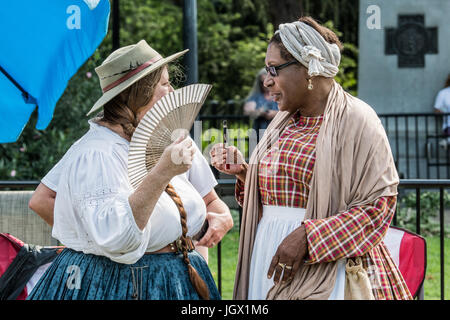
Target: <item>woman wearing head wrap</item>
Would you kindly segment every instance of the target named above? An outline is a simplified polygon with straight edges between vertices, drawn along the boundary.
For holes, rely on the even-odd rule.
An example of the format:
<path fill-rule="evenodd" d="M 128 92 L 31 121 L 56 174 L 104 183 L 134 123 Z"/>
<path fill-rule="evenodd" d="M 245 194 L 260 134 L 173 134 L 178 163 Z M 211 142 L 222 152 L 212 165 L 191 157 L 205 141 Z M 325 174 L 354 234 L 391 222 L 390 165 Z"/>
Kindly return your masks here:
<path fill-rule="evenodd" d="M 398 269 L 391 258 L 382 240 L 395 212 L 398 178 L 389 144 L 380 121 L 373 109 L 362 101 L 345 92 L 333 78 L 338 72 L 341 45 L 336 35 L 308 16 L 292 23 L 282 24 L 270 41 L 265 59 L 268 75 L 264 83 L 279 106 L 280 111 L 269 126 L 246 165 L 237 149 L 225 150 L 222 145 L 217 145 L 210 151 L 217 169 L 237 177 L 236 196 L 243 209 L 239 254 L 235 284 L 234 299 L 337 299 L 352 298 L 345 293 L 347 260 L 359 259 L 369 279 L 367 299 L 411 299 L 411 295 Z M 223 166 L 228 154 L 234 154 L 233 165 Z"/>

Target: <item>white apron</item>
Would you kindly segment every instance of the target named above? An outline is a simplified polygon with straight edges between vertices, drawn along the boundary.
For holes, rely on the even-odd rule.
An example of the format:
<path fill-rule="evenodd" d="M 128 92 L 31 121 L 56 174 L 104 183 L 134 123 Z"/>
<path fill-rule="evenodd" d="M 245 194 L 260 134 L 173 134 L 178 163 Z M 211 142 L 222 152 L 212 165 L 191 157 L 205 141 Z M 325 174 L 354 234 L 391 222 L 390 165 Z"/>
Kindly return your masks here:
<path fill-rule="evenodd" d="M 274 284 L 273 279 L 267 279 L 268 270 L 273 257 L 282 241 L 293 231 L 300 226 L 304 218 L 306 210 L 303 208 L 298 208 L 278 206 L 268 206 L 264 205 L 262 218 L 258 225 L 251 261 L 248 298 L 250 300 L 262 300 L 266 299 L 267 293 Z M 345 266 L 346 258 L 338 260 L 338 267 L 336 280 L 334 288 L 328 300 L 343 300 L 345 287 Z"/>

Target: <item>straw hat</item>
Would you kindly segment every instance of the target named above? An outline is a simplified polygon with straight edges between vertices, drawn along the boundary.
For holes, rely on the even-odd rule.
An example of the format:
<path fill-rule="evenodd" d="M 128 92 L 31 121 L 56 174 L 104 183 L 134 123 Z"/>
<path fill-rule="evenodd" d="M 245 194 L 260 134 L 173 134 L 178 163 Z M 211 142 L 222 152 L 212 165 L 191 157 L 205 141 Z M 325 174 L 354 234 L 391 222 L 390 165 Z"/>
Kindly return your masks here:
<path fill-rule="evenodd" d="M 149 46 L 145 40 L 141 40 L 137 44 L 124 47 L 118 49 L 109 55 L 101 65 L 95 69 L 100 81 L 103 94 L 97 101 L 87 114 L 87 116 L 98 110 L 106 103 L 137 81 L 154 71 L 186 53 L 188 49 L 174 54 L 164 58 L 155 50 Z"/>

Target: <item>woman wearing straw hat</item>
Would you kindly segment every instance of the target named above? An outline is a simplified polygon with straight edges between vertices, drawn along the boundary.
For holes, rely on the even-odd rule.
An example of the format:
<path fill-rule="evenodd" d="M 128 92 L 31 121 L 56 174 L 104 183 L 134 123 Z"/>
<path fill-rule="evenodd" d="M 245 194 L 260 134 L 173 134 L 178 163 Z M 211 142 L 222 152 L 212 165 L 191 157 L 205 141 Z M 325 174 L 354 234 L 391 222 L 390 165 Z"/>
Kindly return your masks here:
<path fill-rule="evenodd" d="M 269 126 L 247 164 L 235 148 L 223 149 L 223 145 L 217 145 L 211 149 L 212 161 L 218 170 L 237 176 L 236 197 L 243 207 L 241 235 L 234 294 L 234 298 L 243 299 L 411 299 L 411 295 L 399 271 L 382 241 L 395 211 L 398 177 L 389 144 L 382 126 L 374 110 L 362 101 L 346 93 L 334 79 L 339 69 L 341 44 L 335 34 L 309 17 L 303 17 L 292 23 L 281 24 L 269 43 L 265 60 L 268 73 L 264 83 L 281 110 Z M 228 158 L 234 161 L 227 169 L 223 164 Z M 227 154 L 234 154 L 234 159 L 229 158 Z"/>
<path fill-rule="evenodd" d="M 96 70 L 104 94 L 95 104 L 88 114 L 104 109 L 99 118 L 90 121 L 90 130 L 69 149 L 60 176 L 54 208 L 54 223 L 52 235 L 66 247 L 47 270 L 30 294 L 29 299 L 220 299 L 220 297 L 206 262 L 195 250 L 191 239 L 201 228 L 206 216 L 206 207 L 201 196 L 193 187 L 184 174 L 190 167 L 196 150 L 190 138 L 180 138 L 164 150 L 160 160 L 135 190 L 131 187 L 127 173 L 127 164 L 129 141 L 139 122 L 150 108 L 162 97 L 173 90 L 170 84 L 167 68 L 168 63 L 184 54 L 188 50 L 163 58 L 143 40 L 136 44 L 121 48 L 113 52 Z M 172 151 L 183 155 L 183 160 L 179 165 L 170 160 Z"/>

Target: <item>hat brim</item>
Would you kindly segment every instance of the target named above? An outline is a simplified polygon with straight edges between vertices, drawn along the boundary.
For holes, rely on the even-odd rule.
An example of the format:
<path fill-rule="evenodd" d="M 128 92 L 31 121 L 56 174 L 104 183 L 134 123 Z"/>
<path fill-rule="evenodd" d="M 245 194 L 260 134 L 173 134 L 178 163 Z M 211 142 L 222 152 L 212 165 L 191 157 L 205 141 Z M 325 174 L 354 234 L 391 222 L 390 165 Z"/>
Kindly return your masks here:
<path fill-rule="evenodd" d="M 190 49 L 187 49 L 169 56 L 160 60 L 159 60 L 147 68 L 113 88 L 104 93 L 96 102 L 89 112 L 86 115 L 88 116 L 102 108 L 104 104 L 111 100 L 121 92 L 136 82 L 157 69 L 163 66 L 185 54 Z"/>

